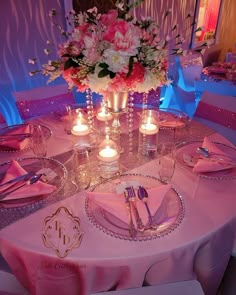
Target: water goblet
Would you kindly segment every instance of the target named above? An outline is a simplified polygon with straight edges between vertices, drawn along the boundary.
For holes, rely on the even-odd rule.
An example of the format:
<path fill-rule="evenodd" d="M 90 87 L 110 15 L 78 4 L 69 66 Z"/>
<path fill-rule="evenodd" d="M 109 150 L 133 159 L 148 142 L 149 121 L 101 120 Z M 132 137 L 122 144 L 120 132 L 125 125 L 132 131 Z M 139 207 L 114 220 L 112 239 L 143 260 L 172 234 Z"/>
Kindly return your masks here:
<path fill-rule="evenodd" d="M 160 178 L 163 183 L 170 183 L 171 180 L 174 173 L 175 168 L 176 156 L 176 148 L 174 143 L 172 142 L 167 142 L 160 144 L 158 147 L 158 154 L 159 170 L 159 174 Z"/>

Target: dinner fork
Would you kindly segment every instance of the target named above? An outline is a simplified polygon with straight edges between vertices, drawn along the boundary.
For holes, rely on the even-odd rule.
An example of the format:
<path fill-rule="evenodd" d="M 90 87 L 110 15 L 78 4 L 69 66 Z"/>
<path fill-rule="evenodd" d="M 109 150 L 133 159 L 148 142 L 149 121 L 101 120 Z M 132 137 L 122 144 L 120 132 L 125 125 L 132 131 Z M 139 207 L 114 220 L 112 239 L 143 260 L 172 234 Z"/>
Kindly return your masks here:
<path fill-rule="evenodd" d="M 135 237 L 137 233 L 136 228 L 135 230 L 135 226 L 133 222 L 131 208 L 128 195 L 127 191 L 124 191 L 124 195 L 127 208 L 128 219 L 129 225 L 129 232 L 131 237 Z"/>

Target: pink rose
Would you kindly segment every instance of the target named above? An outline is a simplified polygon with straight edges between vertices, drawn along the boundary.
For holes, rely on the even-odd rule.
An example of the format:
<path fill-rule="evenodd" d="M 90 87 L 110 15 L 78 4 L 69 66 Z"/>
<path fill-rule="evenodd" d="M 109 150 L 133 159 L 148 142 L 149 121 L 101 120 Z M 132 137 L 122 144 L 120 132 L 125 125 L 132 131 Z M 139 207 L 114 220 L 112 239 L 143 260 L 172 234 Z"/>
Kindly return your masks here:
<path fill-rule="evenodd" d="M 104 26 L 108 27 L 113 26 L 113 22 L 114 24 L 117 20 L 118 14 L 116 10 L 109 10 L 107 14 L 105 14 L 101 15 L 101 22 Z"/>

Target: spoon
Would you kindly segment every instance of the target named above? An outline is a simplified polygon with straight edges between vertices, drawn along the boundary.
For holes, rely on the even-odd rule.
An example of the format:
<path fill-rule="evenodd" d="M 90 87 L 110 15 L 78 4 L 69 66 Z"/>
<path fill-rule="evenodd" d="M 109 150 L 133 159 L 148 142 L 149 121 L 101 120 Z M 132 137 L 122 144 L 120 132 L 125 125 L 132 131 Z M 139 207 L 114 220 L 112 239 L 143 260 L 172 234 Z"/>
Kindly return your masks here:
<path fill-rule="evenodd" d="M 234 161 L 236 161 L 236 157 L 231 156 L 223 154 L 212 152 L 210 151 L 206 148 L 202 147 L 198 147 L 197 149 L 197 153 L 198 153 L 204 157 L 208 158 L 209 157 L 212 155 L 214 155 L 219 156 L 224 158 L 218 158 L 218 160 L 225 161 L 226 159 L 230 159 Z"/>
<path fill-rule="evenodd" d="M 148 197 L 148 193 L 146 189 L 143 186 L 139 186 L 138 191 L 138 196 L 141 201 L 145 204 L 146 209 L 148 213 L 149 224 L 148 222 L 148 224 L 150 229 L 156 230 L 157 229 L 157 225 L 153 219 L 153 215 L 152 217 L 149 207 L 147 203 Z"/>

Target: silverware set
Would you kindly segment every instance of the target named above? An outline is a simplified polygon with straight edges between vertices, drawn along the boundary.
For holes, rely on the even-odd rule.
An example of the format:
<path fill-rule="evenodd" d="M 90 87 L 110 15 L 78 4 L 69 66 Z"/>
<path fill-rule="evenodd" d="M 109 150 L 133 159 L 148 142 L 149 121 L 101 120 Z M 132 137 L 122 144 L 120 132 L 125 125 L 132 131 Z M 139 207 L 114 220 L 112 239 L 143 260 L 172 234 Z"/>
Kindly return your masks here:
<path fill-rule="evenodd" d="M 146 190 L 143 186 L 139 186 L 136 195 L 136 192 L 133 186 L 130 186 L 125 188 L 125 192 L 124 193 L 127 209 L 129 228 L 129 232 L 131 237 L 135 237 L 137 234 L 137 232 L 143 232 L 146 230 L 155 230 L 157 229 L 157 225 L 154 220 L 147 202 L 148 198 L 148 194 Z M 146 208 L 148 215 L 148 220 L 149 220 L 147 225 L 144 225 L 139 213 L 138 210 L 136 202 L 137 202 L 137 194 L 139 199 L 143 202 Z M 137 227 L 138 228 L 135 227 L 132 215 L 132 211 L 134 216 Z"/>
<path fill-rule="evenodd" d="M 31 185 L 35 183 L 41 178 L 43 174 L 37 174 L 33 172 L 29 172 L 29 173 L 19 176 L 13 179 L 1 184 L 0 187 L 4 189 L 1 189 L 0 192 L 0 201 L 4 199 L 9 195 L 19 189 L 25 186 L 26 185 Z M 6 188 L 3 187 L 6 186 Z"/>
<path fill-rule="evenodd" d="M 19 133 L 17 134 L 4 134 L 0 135 L 0 142 L 5 141 L 19 140 L 23 140 L 27 138 L 29 138 L 33 135 L 30 133 Z"/>
<path fill-rule="evenodd" d="M 210 161 L 218 161 L 222 163 L 236 165 L 236 157 L 224 154 L 216 153 L 211 151 L 206 148 L 200 147 L 197 148 L 197 153 L 204 158 L 209 160 Z"/>

